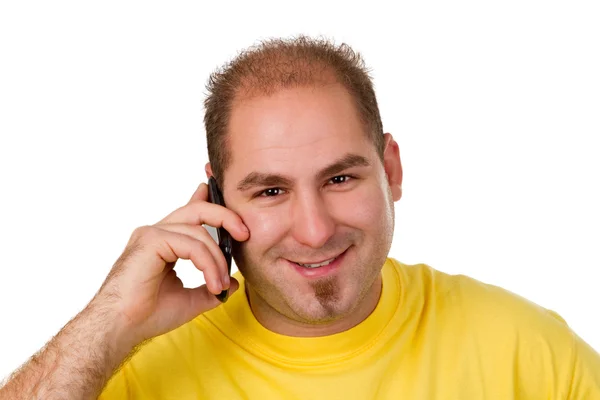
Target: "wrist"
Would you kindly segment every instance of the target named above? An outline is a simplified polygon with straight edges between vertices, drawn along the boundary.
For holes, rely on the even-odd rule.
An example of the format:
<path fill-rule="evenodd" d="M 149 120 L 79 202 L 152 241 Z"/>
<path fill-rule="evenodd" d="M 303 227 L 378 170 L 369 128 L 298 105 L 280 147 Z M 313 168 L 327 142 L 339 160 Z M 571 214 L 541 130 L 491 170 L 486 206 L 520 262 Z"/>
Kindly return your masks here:
<path fill-rule="evenodd" d="M 101 341 L 107 346 L 108 356 L 108 363 L 112 369 L 116 368 L 138 344 L 138 340 L 134 336 L 130 323 L 126 318 L 119 310 L 108 303 L 95 298 L 86 308 L 82 313 L 82 318 L 88 326 L 96 327 L 97 340 Z"/>

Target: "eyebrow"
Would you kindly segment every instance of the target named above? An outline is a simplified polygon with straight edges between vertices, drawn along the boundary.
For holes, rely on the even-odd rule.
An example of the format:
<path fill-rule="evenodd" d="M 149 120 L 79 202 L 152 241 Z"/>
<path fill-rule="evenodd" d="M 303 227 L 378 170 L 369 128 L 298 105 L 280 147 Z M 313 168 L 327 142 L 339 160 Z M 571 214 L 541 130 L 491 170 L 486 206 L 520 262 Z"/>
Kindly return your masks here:
<path fill-rule="evenodd" d="M 237 190 L 241 191 L 245 191 L 253 187 L 260 187 L 292 186 L 293 180 L 290 178 L 280 174 L 271 174 L 256 172 L 251 172 L 238 183 Z M 318 180 L 321 180 L 327 177 L 332 176 L 352 167 L 367 167 L 371 165 L 367 158 L 353 153 L 348 153 L 328 166 L 322 169 L 317 175 Z"/>

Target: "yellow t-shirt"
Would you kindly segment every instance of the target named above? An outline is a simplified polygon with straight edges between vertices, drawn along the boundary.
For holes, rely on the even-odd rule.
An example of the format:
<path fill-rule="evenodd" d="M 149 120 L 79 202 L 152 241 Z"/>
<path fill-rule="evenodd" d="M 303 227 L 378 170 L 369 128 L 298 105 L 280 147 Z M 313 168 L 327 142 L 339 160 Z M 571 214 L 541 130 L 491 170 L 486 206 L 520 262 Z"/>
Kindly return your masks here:
<path fill-rule="evenodd" d="M 560 316 L 501 288 L 483 283 L 462 275 L 448 275 L 423 264 L 406 265 L 388 257 L 383 269 L 383 291 L 377 307 L 367 319 L 352 329 L 331 336 L 311 338 L 288 337 L 268 331 L 254 318 L 244 293 L 242 276 L 236 276 L 242 286 L 226 303 L 171 332 L 155 338 L 139 350 L 109 381 L 100 399 L 214 399 L 223 400 L 246 399 L 327 399 L 385 400 L 390 399 L 600 399 L 600 355 L 573 332 Z"/>

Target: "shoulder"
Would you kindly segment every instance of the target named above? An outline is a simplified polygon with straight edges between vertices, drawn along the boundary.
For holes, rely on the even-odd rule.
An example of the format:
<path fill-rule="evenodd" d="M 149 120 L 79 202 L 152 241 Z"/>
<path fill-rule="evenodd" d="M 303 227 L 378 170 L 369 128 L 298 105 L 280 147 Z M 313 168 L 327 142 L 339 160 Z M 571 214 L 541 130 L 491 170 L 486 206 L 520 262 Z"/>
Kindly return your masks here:
<path fill-rule="evenodd" d="M 507 380 L 516 379 L 520 392 L 538 395 L 546 390 L 552 394 L 584 393 L 600 396 L 600 356 L 571 329 L 563 317 L 557 313 L 506 289 L 463 275 L 452 275 L 437 270 L 426 264 L 407 265 L 392 259 L 392 264 L 397 272 L 404 287 L 404 298 L 413 310 L 418 310 L 420 329 L 429 332 L 434 331 L 441 332 L 435 338 L 437 351 L 448 353 L 448 349 L 458 352 L 467 365 L 477 365 L 476 369 L 491 371 L 498 380 L 503 373 Z"/>
<path fill-rule="evenodd" d="M 395 262 L 403 287 L 403 296 L 406 306 L 411 307 L 411 313 L 418 315 L 419 330 L 431 333 L 429 339 L 445 351 L 450 348 L 460 349 L 469 359 L 480 358 L 486 363 L 507 369 L 512 365 L 531 370 L 549 369 L 558 358 L 563 366 L 572 362 L 572 334 L 566 322 L 558 314 L 503 288 L 463 275 L 452 275 L 437 270 L 425 264 L 407 265 L 399 262 Z"/>
<path fill-rule="evenodd" d="M 576 334 L 559 314 L 506 289 L 463 275 L 452 275 L 437 270 L 426 264 L 408 265 L 389 258 L 385 270 L 388 277 L 397 276 L 401 290 L 401 308 L 407 309 L 407 325 L 414 333 L 414 343 L 420 343 L 419 356 L 425 355 L 471 379 L 479 379 L 483 382 L 495 382 L 510 385 L 521 398 L 600 398 L 600 355 Z"/>
<path fill-rule="evenodd" d="M 557 335 L 562 338 L 569 336 L 570 330 L 566 321 L 555 311 L 548 309 L 504 288 L 477 280 L 465 275 L 453 275 L 437 270 L 426 264 L 407 265 L 391 258 L 390 260 L 398 272 L 407 292 L 417 290 L 421 293 L 409 293 L 407 297 L 418 296 L 423 296 L 439 315 L 447 314 L 455 318 L 460 314 L 460 318 L 471 325 L 479 326 L 483 329 L 499 329 L 503 331 L 511 331 L 518 330 L 521 334 L 542 332 L 551 335 Z"/>

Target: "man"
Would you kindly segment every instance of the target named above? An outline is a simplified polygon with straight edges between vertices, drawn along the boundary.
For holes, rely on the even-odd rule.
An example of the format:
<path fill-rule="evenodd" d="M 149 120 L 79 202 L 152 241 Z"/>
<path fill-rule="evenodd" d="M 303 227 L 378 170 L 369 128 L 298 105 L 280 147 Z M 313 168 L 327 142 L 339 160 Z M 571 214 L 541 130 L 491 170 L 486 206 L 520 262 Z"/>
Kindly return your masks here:
<path fill-rule="evenodd" d="M 348 47 L 302 37 L 291 40 L 271 40 L 247 51 L 210 77 L 205 119 L 210 163 L 206 165 L 206 177 L 215 176 L 228 208 L 208 203 L 207 184 L 201 183 L 189 202 L 156 224 L 136 229 L 120 258 L 89 305 L 17 373 L 0 393 L 2 398 L 89 399 L 319 399 L 589 399 L 600 398 L 600 356 L 568 327 L 558 315 L 504 290 L 463 276 L 450 276 L 425 265 L 408 266 L 388 257 L 394 226 L 394 202 L 401 198 L 402 171 L 398 145 L 389 133 L 384 134 L 373 88 L 360 57 Z M 236 241 L 234 257 L 241 273 L 230 279 L 223 254 L 202 224 L 226 228 Z M 190 259 L 204 274 L 207 284 L 195 289 L 184 289 L 172 268 L 179 258 Z M 229 288 L 230 299 L 221 306 L 215 295 Z"/>

